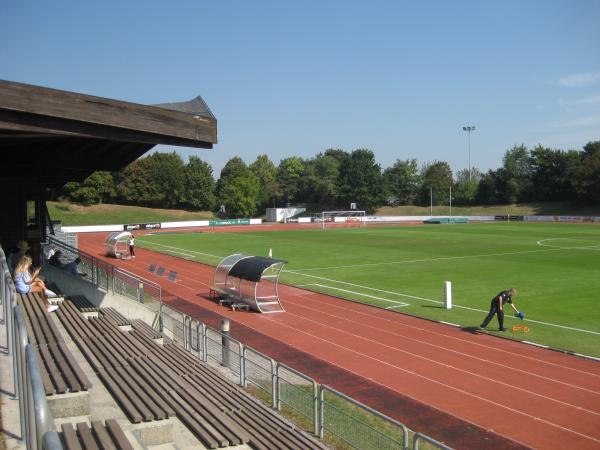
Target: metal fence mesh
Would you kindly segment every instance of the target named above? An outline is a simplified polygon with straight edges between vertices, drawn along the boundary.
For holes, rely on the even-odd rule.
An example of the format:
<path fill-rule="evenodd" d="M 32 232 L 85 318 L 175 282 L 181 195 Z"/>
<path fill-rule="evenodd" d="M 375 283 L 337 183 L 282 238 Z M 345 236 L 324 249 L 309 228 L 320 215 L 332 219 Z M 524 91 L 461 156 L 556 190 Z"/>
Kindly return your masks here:
<path fill-rule="evenodd" d="M 184 330 L 183 321 L 184 315 L 180 312 L 168 307 L 163 306 L 162 313 L 162 320 L 163 332 L 175 342 L 183 346 L 184 342 L 183 331 Z"/>
<path fill-rule="evenodd" d="M 207 359 L 215 362 L 230 369 L 233 373 L 239 376 L 241 370 L 240 359 L 241 361 L 240 344 L 236 339 L 226 336 L 226 346 L 223 345 L 223 339 L 225 336 L 220 332 L 208 326 L 206 328 L 206 343 Z"/>
<path fill-rule="evenodd" d="M 275 369 L 275 363 L 272 359 L 249 347 L 244 347 L 244 370 L 246 385 L 245 387 L 254 395 L 270 406 L 274 404 L 273 380 Z"/>
<path fill-rule="evenodd" d="M 278 364 L 277 369 L 278 408 L 295 420 L 301 426 L 306 430 L 317 433 L 314 426 L 315 419 L 316 385 L 313 380 L 282 364 Z"/>
<path fill-rule="evenodd" d="M 335 392 L 323 387 L 321 406 L 322 415 L 321 420 L 325 439 L 337 448 L 352 448 L 368 450 L 404 450 L 406 436 L 403 429 L 397 425 L 385 420 L 379 416 L 372 413 L 356 402 Z"/>

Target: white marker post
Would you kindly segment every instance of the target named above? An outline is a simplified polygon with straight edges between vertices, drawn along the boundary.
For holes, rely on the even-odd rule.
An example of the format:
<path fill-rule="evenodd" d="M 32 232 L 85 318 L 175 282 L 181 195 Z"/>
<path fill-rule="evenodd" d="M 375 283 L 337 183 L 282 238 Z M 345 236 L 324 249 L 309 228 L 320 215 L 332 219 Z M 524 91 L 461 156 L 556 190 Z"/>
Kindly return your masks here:
<path fill-rule="evenodd" d="M 271 258 L 272 258 L 272 248 L 270 248 L 268 253 L 268 257 Z"/>
<path fill-rule="evenodd" d="M 452 309 L 452 286 L 450 281 L 445 281 L 444 284 L 444 293 L 445 305 L 446 309 Z"/>

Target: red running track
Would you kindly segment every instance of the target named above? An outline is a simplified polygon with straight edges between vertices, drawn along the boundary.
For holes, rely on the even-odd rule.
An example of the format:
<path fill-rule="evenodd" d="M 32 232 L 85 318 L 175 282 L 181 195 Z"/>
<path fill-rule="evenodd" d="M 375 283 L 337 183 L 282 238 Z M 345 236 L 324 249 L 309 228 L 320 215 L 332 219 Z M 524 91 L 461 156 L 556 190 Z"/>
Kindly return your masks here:
<path fill-rule="evenodd" d="M 456 448 L 481 448 L 600 449 L 600 363 L 582 358 L 497 338 L 489 335 L 469 332 L 453 327 L 288 286 L 281 286 L 280 293 L 286 313 L 266 314 L 230 311 L 208 300 L 208 290 L 211 285 L 213 268 L 200 264 L 138 248 L 136 259 L 110 262 L 161 284 L 166 293 L 164 301 L 215 327 L 222 316 L 232 320 L 232 334 L 257 349 L 399 420 Z M 79 246 L 84 251 L 102 258 L 104 234 L 79 234 Z M 146 271 L 150 263 L 178 272 L 177 282 L 170 282 Z M 245 226 L 240 231 L 255 229 Z M 229 233 L 237 228 L 227 227 Z"/>

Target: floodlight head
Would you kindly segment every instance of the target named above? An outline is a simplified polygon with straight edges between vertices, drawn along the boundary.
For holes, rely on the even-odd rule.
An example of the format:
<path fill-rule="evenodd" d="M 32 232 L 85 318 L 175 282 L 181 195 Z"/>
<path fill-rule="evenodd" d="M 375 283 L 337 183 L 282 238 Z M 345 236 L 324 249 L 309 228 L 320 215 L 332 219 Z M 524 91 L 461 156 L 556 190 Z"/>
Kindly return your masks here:
<path fill-rule="evenodd" d="M 463 125 L 463 131 L 467 131 L 467 127 L 464 127 Z"/>

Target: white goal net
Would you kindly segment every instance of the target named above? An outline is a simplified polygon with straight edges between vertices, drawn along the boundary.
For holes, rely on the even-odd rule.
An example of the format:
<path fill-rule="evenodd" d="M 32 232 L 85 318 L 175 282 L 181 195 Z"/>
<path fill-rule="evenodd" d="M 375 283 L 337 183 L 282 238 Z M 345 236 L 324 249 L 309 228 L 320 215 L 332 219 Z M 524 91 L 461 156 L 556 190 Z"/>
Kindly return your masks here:
<path fill-rule="evenodd" d="M 322 224 L 322 228 L 331 227 L 362 227 L 366 226 L 366 211 L 350 210 L 348 211 L 325 211 L 319 214 L 317 218 Z"/>

